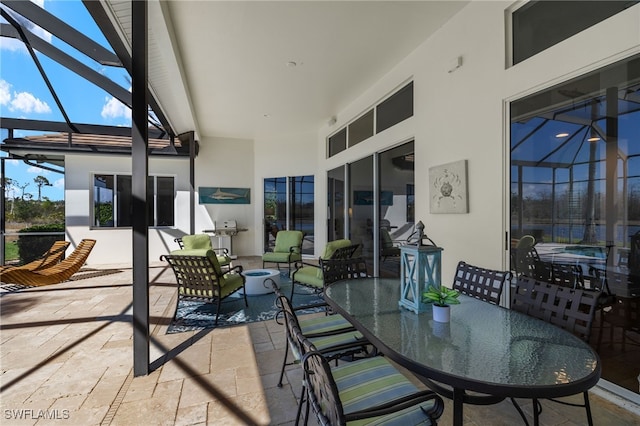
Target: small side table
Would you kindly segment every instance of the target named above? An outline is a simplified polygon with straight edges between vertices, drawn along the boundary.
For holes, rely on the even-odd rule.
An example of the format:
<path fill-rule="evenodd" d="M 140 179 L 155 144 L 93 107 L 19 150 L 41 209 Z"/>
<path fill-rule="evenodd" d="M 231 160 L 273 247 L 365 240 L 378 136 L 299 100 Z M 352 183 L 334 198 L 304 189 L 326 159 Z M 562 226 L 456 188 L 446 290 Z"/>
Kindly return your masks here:
<path fill-rule="evenodd" d="M 273 290 L 270 284 L 266 286 L 264 285 L 265 279 L 271 278 L 279 288 L 280 282 L 280 273 L 278 270 L 270 269 L 252 269 L 241 272 L 245 279 L 245 289 L 246 295 L 260 295 L 272 293 Z"/>

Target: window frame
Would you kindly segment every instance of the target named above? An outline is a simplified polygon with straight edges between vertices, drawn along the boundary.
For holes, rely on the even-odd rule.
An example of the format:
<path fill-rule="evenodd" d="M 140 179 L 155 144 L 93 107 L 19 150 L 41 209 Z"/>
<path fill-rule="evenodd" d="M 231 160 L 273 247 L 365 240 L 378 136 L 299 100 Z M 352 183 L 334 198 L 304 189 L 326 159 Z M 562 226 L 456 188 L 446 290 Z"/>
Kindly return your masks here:
<path fill-rule="evenodd" d="M 112 229 L 130 229 L 133 225 L 118 225 L 122 221 L 120 209 L 121 199 L 122 195 L 119 186 L 120 179 L 132 178 L 132 174 L 122 173 L 112 173 L 94 172 L 91 174 L 90 213 L 90 223 L 89 228 L 93 230 Z M 176 207 L 175 203 L 177 191 L 176 190 L 176 175 L 155 174 L 149 175 L 147 181 L 149 194 L 147 194 L 149 206 L 149 228 L 159 229 L 176 227 Z M 100 176 L 111 177 L 113 184 L 111 199 L 112 206 L 112 214 L 111 225 L 96 225 L 96 209 L 97 205 L 96 201 L 96 178 Z M 173 184 L 173 193 L 172 214 L 173 224 L 167 225 L 158 225 L 158 217 L 163 217 L 164 215 L 158 212 L 159 206 L 158 179 L 171 179 Z M 127 200 L 128 205 L 131 205 L 131 200 Z"/>

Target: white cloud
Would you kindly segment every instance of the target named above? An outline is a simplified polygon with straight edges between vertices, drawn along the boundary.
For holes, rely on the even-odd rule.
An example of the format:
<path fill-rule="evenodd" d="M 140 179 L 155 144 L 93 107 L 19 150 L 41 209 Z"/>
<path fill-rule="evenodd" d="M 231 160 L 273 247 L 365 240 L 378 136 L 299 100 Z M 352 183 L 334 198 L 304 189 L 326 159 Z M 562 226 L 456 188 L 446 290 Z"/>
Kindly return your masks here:
<path fill-rule="evenodd" d="M 8 105 L 11 99 L 11 95 L 10 90 L 11 86 L 9 83 L 2 79 L 0 79 L 0 105 L 4 106 Z"/>
<path fill-rule="evenodd" d="M 32 94 L 28 92 L 21 92 L 19 93 L 14 93 L 13 98 L 10 103 L 10 109 L 13 111 L 17 110 L 25 113 L 29 113 L 33 112 L 38 113 L 51 113 L 51 109 L 47 103 L 37 98 Z"/>
<path fill-rule="evenodd" d="M 29 173 L 36 174 L 45 176 L 50 174 L 52 173 L 48 170 L 40 168 L 35 166 L 31 166 L 26 170 L 28 174 Z"/>
<path fill-rule="evenodd" d="M 7 159 L 6 161 L 5 159 L 5 164 L 8 164 L 14 166 L 18 166 L 20 162 L 18 160 L 12 159 Z"/>
<path fill-rule="evenodd" d="M 57 188 L 58 189 L 64 189 L 64 182 L 65 182 L 64 178 L 60 178 L 53 182 L 53 187 Z"/>
<path fill-rule="evenodd" d="M 112 97 L 106 97 L 104 105 L 101 112 L 101 116 L 106 119 L 113 119 L 117 118 L 122 117 L 130 121 L 131 119 L 131 111 L 128 107 L 118 100 Z"/>

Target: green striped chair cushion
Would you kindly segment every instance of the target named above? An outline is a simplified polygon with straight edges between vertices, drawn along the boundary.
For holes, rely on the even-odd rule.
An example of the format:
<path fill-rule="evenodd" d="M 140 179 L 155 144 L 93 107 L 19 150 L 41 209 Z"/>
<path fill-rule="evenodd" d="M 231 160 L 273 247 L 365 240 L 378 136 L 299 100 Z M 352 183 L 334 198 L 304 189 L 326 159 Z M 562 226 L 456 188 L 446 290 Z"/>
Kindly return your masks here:
<path fill-rule="evenodd" d="M 353 328 L 352 324 L 348 322 L 345 318 L 338 314 L 332 315 L 323 315 L 321 316 L 305 315 L 298 316 L 298 321 L 301 331 L 305 335 L 328 332 L 344 329 Z"/>
<path fill-rule="evenodd" d="M 378 356 L 353 362 L 342 364 L 332 369 L 332 374 L 336 383 L 345 414 L 369 408 L 420 391 L 417 387 L 413 384 L 383 357 Z M 402 426 L 406 425 L 431 424 L 429 417 L 421 410 L 419 405 L 398 412 L 378 417 L 349 422 L 349 425 L 395 425 Z M 422 404 L 422 408 L 428 409 L 432 407 L 433 402 L 429 401 Z"/>
<path fill-rule="evenodd" d="M 313 343 L 317 350 L 322 352 L 326 357 L 331 357 L 339 352 L 331 352 L 329 348 L 341 345 L 351 344 L 363 339 L 363 335 L 357 331 L 347 331 L 347 332 L 326 336 L 309 338 L 308 340 Z M 297 342 L 291 341 L 290 348 L 295 360 L 298 362 L 301 360 L 302 356 Z"/>

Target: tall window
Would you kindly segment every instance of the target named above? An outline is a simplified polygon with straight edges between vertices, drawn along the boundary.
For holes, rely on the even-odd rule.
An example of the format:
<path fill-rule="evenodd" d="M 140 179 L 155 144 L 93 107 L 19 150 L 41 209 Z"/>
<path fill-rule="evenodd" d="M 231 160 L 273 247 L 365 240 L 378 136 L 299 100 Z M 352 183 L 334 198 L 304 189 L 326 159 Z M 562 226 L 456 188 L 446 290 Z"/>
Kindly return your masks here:
<path fill-rule="evenodd" d="M 93 227 L 103 228 L 128 227 L 132 226 L 132 180 L 130 175 L 95 174 L 94 178 L 93 199 Z M 149 176 L 147 182 L 147 192 L 149 209 L 147 213 L 150 227 L 175 226 L 175 210 L 174 206 L 175 188 L 173 177 Z"/>
<path fill-rule="evenodd" d="M 595 329 L 612 327 L 618 329 L 612 335 L 604 332 L 607 350 L 600 353 L 603 363 L 603 378 L 638 393 L 636 380 L 640 369 L 632 360 L 631 352 L 621 352 L 620 333 L 638 333 L 638 324 L 631 319 L 636 315 L 640 290 L 640 82 L 640 54 L 628 59 L 560 85 L 511 103 L 511 236 L 516 240 L 527 234 L 534 237 L 536 258 L 531 264 L 521 263 L 514 257 L 512 267 L 519 274 L 533 274 L 536 278 L 590 290 L 602 290 L 615 294 L 617 300 L 596 318 Z M 606 318 L 624 317 L 626 312 L 628 320 L 620 319 L 622 326 L 615 326 Z M 571 270 L 572 274 L 564 278 L 559 270 Z"/>
<path fill-rule="evenodd" d="M 264 178 L 264 249 L 268 250 L 273 246 L 277 232 L 285 229 L 302 231 L 304 235 L 302 254 L 314 254 L 314 176 L 297 176 L 295 177 Z"/>

